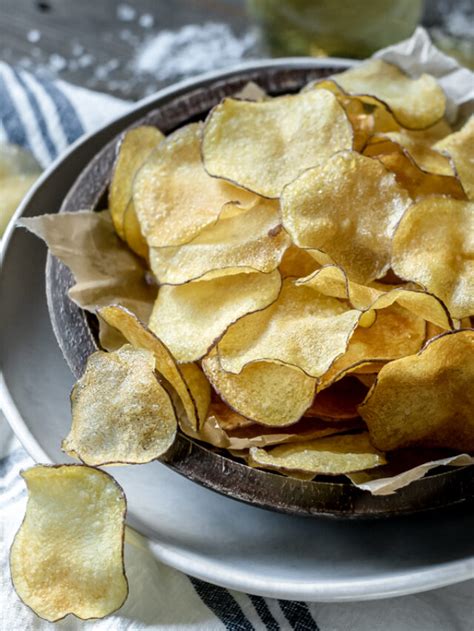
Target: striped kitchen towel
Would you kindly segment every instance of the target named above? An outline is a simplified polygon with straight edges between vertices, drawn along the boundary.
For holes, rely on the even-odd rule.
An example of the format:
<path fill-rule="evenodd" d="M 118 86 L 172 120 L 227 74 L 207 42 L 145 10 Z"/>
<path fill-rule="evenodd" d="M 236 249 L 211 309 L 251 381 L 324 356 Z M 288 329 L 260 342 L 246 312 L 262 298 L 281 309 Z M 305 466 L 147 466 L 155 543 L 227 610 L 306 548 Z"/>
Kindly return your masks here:
<path fill-rule="evenodd" d="M 85 622 L 70 617 L 56 624 L 57 629 L 66 630 L 93 629 L 97 631 L 182 630 L 231 631 L 272 630 L 323 631 L 473 631 L 474 581 L 414 596 L 374 602 L 335 604 L 319 604 L 268 599 L 223 589 L 189 577 L 158 562 L 140 542 L 140 538 L 131 533 L 126 546 L 126 563 L 130 589 L 130 596 L 122 609 L 105 620 Z M 0 140 L 18 144 L 30 150 L 44 168 L 78 137 L 122 113 L 129 107 L 129 103 L 58 81 L 43 81 L 28 73 L 0 63 Z M 19 472 L 33 463 L 17 441 L 0 412 L 0 629 L 16 631 L 52 629 L 52 625 L 38 618 L 19 601 L 12 588 L 9 575 L 8 553 L 11 542 L 24 514 L 26 499 L 26 490 Z"/>

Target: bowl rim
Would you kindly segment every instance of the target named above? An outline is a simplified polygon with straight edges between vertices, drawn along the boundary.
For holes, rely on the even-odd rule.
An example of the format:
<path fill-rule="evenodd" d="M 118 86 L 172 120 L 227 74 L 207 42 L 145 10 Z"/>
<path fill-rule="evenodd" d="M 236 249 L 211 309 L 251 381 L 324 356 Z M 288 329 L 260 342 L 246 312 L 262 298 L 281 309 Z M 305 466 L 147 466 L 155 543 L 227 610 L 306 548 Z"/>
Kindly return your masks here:
<path fill-rule="evenodd" d="M 2 258 L 7 249 L 17 219 L 27 208 L 36 191 L 53 175 L 56 169 L 65 160 L 80 146 L 110 126 L 119 124 L 123 128 L 135 123 L 150 111 L 165 106 L 167 102 L 185 95 L 195 89 L 227 80 L 247 72 L 277 69 L 282 70 L 309 70 L 331 68 L 345 68 L 352 63 L 350 60 L 336 59 L 289 58 L 276 60 L 263 60 L 241 64 L 227 70 L 208 73 L 170 86 L 139 102 L 127 112 L 78 140 L 59 158 L 50 166 L 30 192 L 16 212 L 9 227 L 8 233 L 2 245 Z M 3 398 L 6 414 L 12 418 L 12 427 L 26 448 L 34 457 L 44 461 L 48 461 L 42 449 L 30 433 L 17 411 L 7 391 L 2 397 L 3 386 L 0 382 L 0 406 Z M 69 365 L 69 357 L 65 354 L 51 306 L 48 288 L 48 305 L 53 326 L 59 345 Z M 344 513 L 337 513 L 319 510 L 314 514 L 344 517 L 355 515 Z M 70 190 L 74 188 L 77 182 L 95 159 L 94 156 L 80 171 Z M 116 139 L 117 135 L 115 132 L 102 146 L 96 156 L 102 155 L 104 149 Z M 186 477 L 218 491 L 220 490 L 207 484 L 198 476 L 194 477 L 188 473 Z M 269 508 L 274 506 L 257 501 L 250 501 L 253 505 Z M 228 490 L 225 494 L 236 499 L 243 499 L 237 494 L 231 494 Z M 48 254 L 47 270 L 51 264 L 52 256 Z M 401 514 L 397 511 L 388 511 L 387 515 Z M 204 449 L 194 442 L 195 450 Z M 164 462 L 174 469 L 173 465 L 164 458 Z M 357 515 L 367 517 L 378 516 L 370 513 L 366 515 Z M 178 451 L 183 451 L 184 445 L 178 445 Z M 186 437 L 186 442 L 193 443 L 190 439 Z M 267 476 L 276 477 L 268 472 Z"/>

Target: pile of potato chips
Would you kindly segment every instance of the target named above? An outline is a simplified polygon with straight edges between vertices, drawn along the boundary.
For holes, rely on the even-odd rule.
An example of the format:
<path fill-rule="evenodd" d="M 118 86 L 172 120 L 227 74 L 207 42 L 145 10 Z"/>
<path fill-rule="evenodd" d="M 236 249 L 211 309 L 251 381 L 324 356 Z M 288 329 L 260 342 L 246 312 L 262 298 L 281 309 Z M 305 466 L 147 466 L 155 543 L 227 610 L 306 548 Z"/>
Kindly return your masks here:
<path fill-rule="evenodd" d="M 432 449 L 453 454 L 474 452 L 474 328 L 474 117 L 454 132 L 444 118 L 446 97 L 431 75 L 413 79 L 383 61 L 374 60 L 304 88 L 300 93 L 259 99 L 226 98 L 211 111 L 205 122 L 188 124 L 165 138 L 156 128 L 144 126 L 126 131 L 120 144 L 109 193 L 110 212 L 57 215 L 72 235 L 70 221 L 89 227 L 82 246 L 95 257 L 86 271 L 81 251 L 53 246 L 32 219 L 29 224 L 71 268 L 78 282 L 70 295 L 82 306 L 99 314 L 103 350 L 93 353 L 72 394 L 72 426 L 62 448 L 84 464 L 56 468 L 40 467 L 24 474 L 30 491 L 29 511 L 12 549 L 12 573 L 17 592 L 41 615 L 52 621 L 71 611 L 82 617 L 103 615 L 122 604 L 127 588 L 119 560 L 123 536 L 124 500 L 111 477 L 93 467 L 108 464 L 140 464 L 162 457 L 180 432 L 255 466 L 308 481 L 319 475 L 346 475 L 352 480 L 382 478 L 403 450 L 420 450 L 427 462 Z M 28 559 L 23 540 L 34 538 L 40 551 L 50 524 L 43 507 L 62 511 L 63 497 L 70 497 L 71 528 L 79 527 L 74 515 L 87 516 L 76 539 L 80 565 L 95 507 L 111 514 L 106 533 L 110 554 L 94 588 L 100 590 L 106 572 L 115 577 L 106 598 L 87 590 L 88 571 L 78 584 L 73 569 L 51 579 L 41 557 L 35 561 L 38 577 L 25 581 Z M 86 506 L 69 492 L 74 486 L 96 498 Z M 96 270 L 95 282 L 90 282 L 90 268 Z"/>
<path fill-rule="evenodd" d="M 359 472 L 387 463 L 387 453 L 405 447 L 446 448 L 462 452 L 474 450 L 473 402 L 468 393 L 474 374 L 474 337 L 469 317 L 474 314 L 474 203 L 473 166 L 474 118 L 454 134 L 444 118 L 446 97 L 434 78 L 426 74 L 413 80 L 382 60 L 372 60 L 355 68 L 307 86 L 298 94 L 252 99 L 226 98 L 211 111 L 205 122 L 186 125 L 165 138 L 155 127 L 136 127 L 122 138 L 110 189 L 110 211 L 116 232 L 148 265 L 159 288 L 147 326 L 118 305 L 99 310 L 100 319 L 121 332 L 129 346 L 93 357 L 73 396 L 73 428 L 63 447 L 89 465 L 110 462 L 141 462 L 159 457 L 174 438 L 177 426 L 190 436 L 228 450 L 251 465 L 297 476 Z M 147 383 L 154 369 L 163 390 L 154 398 Z M 124 415 L 110 437 L 107 425 L 121 409 Z M 110 398 L 109 388 L 121 384 L 122 395 Z M 167 390 L 173 405 L 159 403 Z M 97 419 L 102 419 L 101 432 L 98 440 Z"/>

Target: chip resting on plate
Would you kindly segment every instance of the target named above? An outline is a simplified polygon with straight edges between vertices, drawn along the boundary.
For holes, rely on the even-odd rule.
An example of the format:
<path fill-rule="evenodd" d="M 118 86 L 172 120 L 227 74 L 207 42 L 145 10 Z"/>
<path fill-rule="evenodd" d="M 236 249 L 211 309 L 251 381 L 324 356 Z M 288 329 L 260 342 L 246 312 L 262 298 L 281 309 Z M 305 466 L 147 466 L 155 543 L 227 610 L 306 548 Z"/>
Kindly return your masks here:
<path fill-rule="evenodd" d="M 396 274 L 403 279 L 416 282 L 441 299 L 448 308 L 452 317 L 459 319 L 474 314 L 474 202 L 455 200 L 445 196 L 432 196 L 419 201 L 408 210 L 399 225 L 393 238 L 392 267 Z"/>
<path fill-rule="evenodd" d="M 360 414 L 367 423 L 372 441 L 379 448 L 387 451 L 412 446 L 449 448 L 463 452 L 474 451 L 474 402 L 473 395 L 474 373 L 474 330 L 462 330 L 445 334 L 432 339 L 418 354 L 408 356 L 387 364 L 380 372 L 364 403 L 359 408 Z"/>
<path fill-rule="evenodd" d="M 391 240 L 396 227 L 411 201 L 407 191 L 396 182 L 394 174 L 389 172 L 380 162 L 353 152 L 342 152 L 332 157 L 322 165 L 306 171 L 284 189 L 281 201 L 283 224 L 297 246 L 321 252 L 334 262 L 342 266 L 352 280 L 363 283 L 382 277 L 387 271 L 390 265 Z"/>
<path fill-rule="evenodd" d="M 164 343 L 146 327 L 139 320 L 134 314 L 118 305 L 113 305 L 99 310 L 98 315 L 111 326 L 118 330 L 132 346 L 150 351 L 154 354 L 156 362 L 155 369 L 172 387 L 183 406 L 187 421 L 192 428 L 197 429 L 204 418 L 200 418 L 196 401 L 177 362 Z M 208 384 L 206 390 L 210 389 Z M 203 398 L 208 395 L 203 394 Z M 204 384 L 200 386 L 204 388 Z"/>
<path fill-rule="evenodd" d="M 256 200 L 256 196 L 225 181 L 210 177 L 204 169 L 201 159 L 201 124 L 194 123 L 181 128 L 166 138 L 150 156 L 135 178 L 133 190 L 133 201 L 142 232 L 149 246 L 154 247 L 177 245 L 190 241 L 203 228 L 216 220 L 224 204 L 234 202 L 251 206 Z"/>
<path fill-rule="evenodd" d="M 214 108 L 206 122 L 203 135 L 202 151 L 205 167 L 209 174 L 225 179 L 265 197 L 278 198 L 284 186 L 306 169 L 319 163 L 338 151 L 352 148 L 353 132 L 346 114 L 334 95 L 326 90 L 314 90 L 296 95 L 288 95 L 259 102 L 252 102 L 227 98 Z"/>
<path fill-rule="evenodd" d="M 279 297 L 267 308 L 245 316 L 229 327 L 217 346 L 220 363 L 224 370 L 238 374 L 244 366 L 256 361 L 272 361 L 296 367 L 312 377 L 319 377 L 325 373 L 335 359 L 344 353 L 350 338 L 358 323 L 361 313 L 338 299 L 325 296 L 308 287 L 298 286 L 290 279 L 285 279 Z"/>
<path fill-rule="evenodd" d="M 409 129 L 419 129 L 431 126 L 444 116 L 446 105 L 446 96 L 434 77 L 428 74 L 424 74 L 417 78 L 412 78 L 408 76 L 395 66 L 379 59 L 371 59 L 344 72 L 333 76 L 332 79 L 347 92 L 351 94 L 373 95 L 387 104 L 400 124 Z"/>
<path fill-rule="evenodd" d="M 179 362 L 188 362 L 197 360 L 203 357 L 224 333 L 231 324 L 247 314 L 264 309 L 276 300 L 281 289 L 281 276 L 276 270 L 270 273 L 246 273 L 215 278 L 209 280 L 195 281 L 182 285 L 161 287 L 150 318 L 149 327 L 168 347 Z"/>
<path fill-rule="evenodd" d="M 100 470 L 82 465 L 45 466 L 39 465 L 22 472 L 28 489 L 28 500 L 25 517 L 11 547 L 10 564 L 12 581 L 18 596 L 39 616 L 53 623 L 71 613 L 82 619 L 101 618 L 120 608 L 128 596 L 128 586 L 124 568 L 123 551 L 126 500 L 121 488 L 110 475 Z"/>
<path fill-rule="evenodd" d="M 133 181 L 139 169 L 164 136 L 157 128 L 150 126 L 140 126 L 125 132 L 119 145 L 119 149 L 109 189 L 109 207 L 114 226 L 119 236 L 126 241 L 133 250 L 142 256 L 146 256 L 147 248 L 136 221 L 136 217 L 132 199 L 133 189 Z"/>
<path fill-rule="evenodd" d="M 297 443 L 280 445 L 269 450 L 251 447 L 249 462 L 251 466 L 280 471 L 299 471 L 317 474 L 337 475 L 374 468 L 386 463 L 385 456 L 371 445 L 367 432 L 363 433 L 331 436 Z"/>
<path fill-rule="evenodd" d="M 202 362 L 202 366 L 205 373 L 215 390 L 228 405 L 241 415 L 263 425 L 276 426 L 283 426 L 290 425 L 300 419 L 311 405 L 315 392 L 316 380 L 306 375 L 299 369 L 272 362 L 257 362 L 247 365 L 238 375 L 223 371 L 217 353 L 214 349 Z"/>
<path fill-rule="evenodd" d="M 251 207 L 243 209 L 237 204 L 232 203 L 226 204 L 217 220 L 202 230 L 193 240 L 180 246 L 159 248 L 152 248 L 150 254 L 150 265 L 159 283 L 176 285 L 200 278 L 204 279 L 247 272 L 258 271 L 267 273 L 276 269 L 290 243 L 288 235 L 282 228 L 278 205 L 268 200 L 261 200 Z"/>
<path fill-rule="evenodd" d="M 125 345 L 117 351 L 108 353 L 99 351 L 89 357 L 84 374 L 75 385 L 71 395 L 72 425 L 69 435 L 63 442 L 62 446 L 65 452 L 90 465 L 118 464 L 141 464 L 158 458 L 166 452 L 175 440 L 177 428 L 176 414 L 170 396 L 155 374 L 156 359 L 152 351 Z"/>

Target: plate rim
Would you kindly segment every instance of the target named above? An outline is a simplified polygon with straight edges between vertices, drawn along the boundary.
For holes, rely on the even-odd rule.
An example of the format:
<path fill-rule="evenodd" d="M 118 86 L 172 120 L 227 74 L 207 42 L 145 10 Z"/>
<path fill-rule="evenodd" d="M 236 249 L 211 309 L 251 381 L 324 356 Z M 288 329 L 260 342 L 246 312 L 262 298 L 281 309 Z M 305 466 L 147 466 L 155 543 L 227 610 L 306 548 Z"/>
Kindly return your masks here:
<path fill-rule="evenodd" d="M 238 571 L 226 572 L 205 559 L 187 551 L 181 550 L 148 536 L 151 552 L 157 559 L 182 572 L 227 588 L 274 598 L 306 600 L 316 602 L 340 602 L 370 600 L 412 594 L 454 584 L 474 578 L 474 557 L 440 564 L 419 571 L 395 573 L 389 577 L 352 581 L 332 581 L 328 586 L 320 580 L 316 582 L 306 581 L 287 581 L 263 579 Z M 281 58 L 283 59 L 250 61 L 227 69 L 210 72 L 171 85 L 139 101 L 123 114 L 78 139 L 45 170 L 19 206 L 11 219 L 0 245 L 0 266 L 9 247 L 17 221 L 29 206 L 37 190 L 50 178 L 61 163 L 93 136 L 155 102 L 208 81 L 223 79 L 247 69 L 305 66 L 311 69 L 331 64 L 345 66 L 354 60 L 329 58 L 322 60 L 311 58 Z M 36 462 L 51 462 L 28 428 L 8 390 L 2 374 L 0 372 L 0 407 L 13 431 L 25 449 Z"/>

